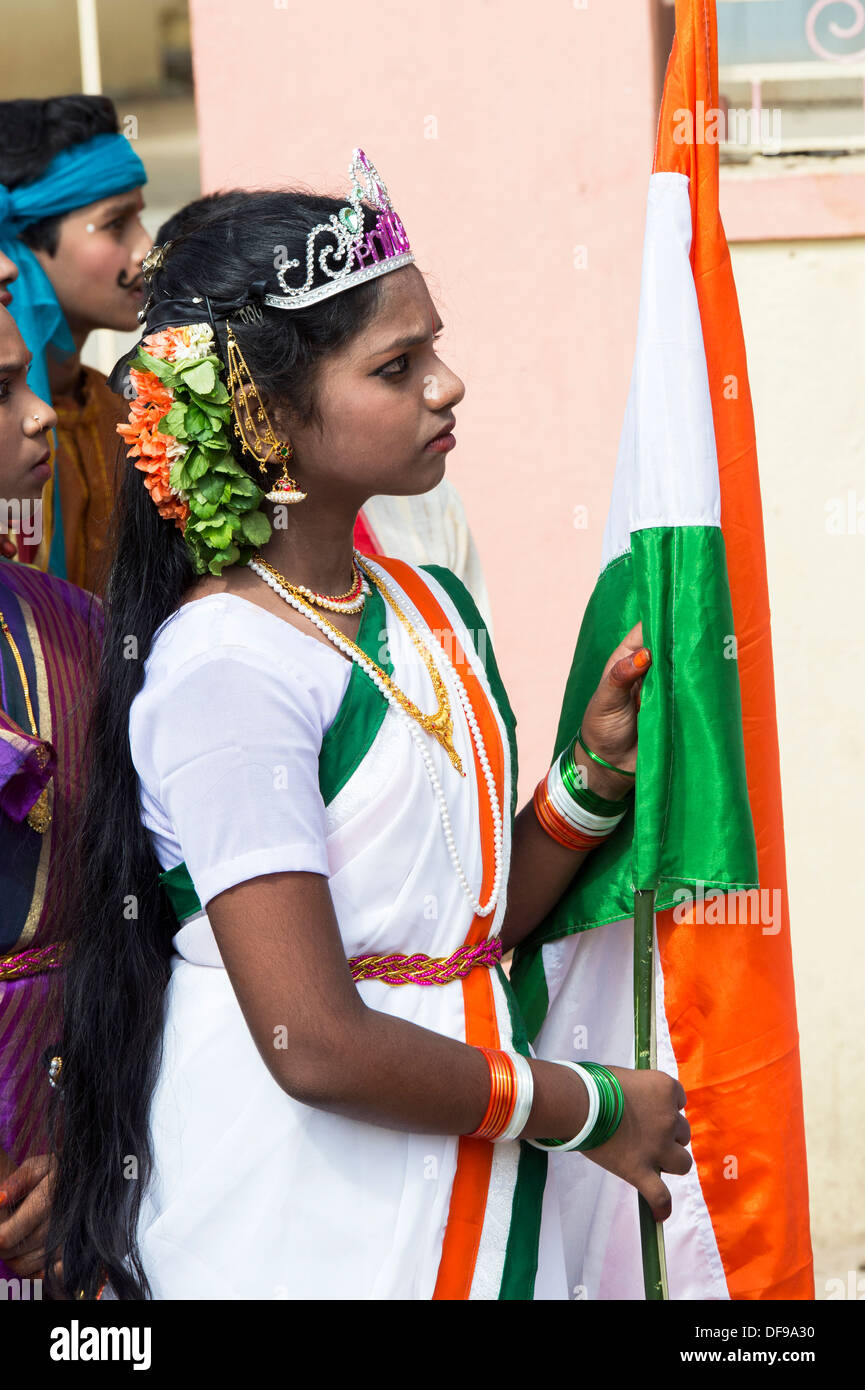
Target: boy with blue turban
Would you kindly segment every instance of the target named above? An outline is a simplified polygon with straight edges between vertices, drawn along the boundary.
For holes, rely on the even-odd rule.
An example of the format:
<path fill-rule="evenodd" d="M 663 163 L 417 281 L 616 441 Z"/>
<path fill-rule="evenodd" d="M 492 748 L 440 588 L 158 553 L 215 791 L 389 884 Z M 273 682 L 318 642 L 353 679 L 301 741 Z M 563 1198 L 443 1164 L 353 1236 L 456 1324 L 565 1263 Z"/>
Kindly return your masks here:
<path fill-rule="evenodd" d="M 124 417 L 123 402 L 108 390 L 102 373 L 81 364 L 81 351 L 90 332 L 100 327 L 128 333 L 138 327 L 137 313 L 142 301 L 141 264 L 151 243 L 140 221 L 145 168 L 129 141 L 119 131 L 114 105 L 105 97 L 77 95 L 50 99 L 0 102 L 0 252 L 18 266 L 18 278 L 4 289 L 12 294 L 9 308 L 33 357 L 28 380 L 35 394 L 51 402 L 59 418 L 52 479 L 45 490 L 42 539 L 31 544 L 23 534 L 18 541 L 18 557 L 97 593 L 102 589 L 117 456 L 115 426 Z"/>

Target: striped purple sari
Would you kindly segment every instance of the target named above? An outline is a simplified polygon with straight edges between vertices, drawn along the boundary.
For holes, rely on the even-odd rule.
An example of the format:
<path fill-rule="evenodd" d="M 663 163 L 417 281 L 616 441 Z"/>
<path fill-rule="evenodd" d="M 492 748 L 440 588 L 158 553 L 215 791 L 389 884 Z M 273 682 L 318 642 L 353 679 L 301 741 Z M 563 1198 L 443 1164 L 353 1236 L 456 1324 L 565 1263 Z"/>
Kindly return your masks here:
<path fill-rule="evenodd" d="M 101 605 L 90 594 L 65 581 L 18 562 L 0 559 L 0 609 L 20 655 L 37 733 L 34 737 L 20 672 L 10 641 L 0 629 L 0 1147 L 15 1164 L 47 1149 L 47 1105 L 51 1096 L 43 1055 L 60 1037 L 59 1003 L 61 990 L 60 949 L 71 929 L 64 897 L 64 855 L 69 844 L 82 789 L 81 778 L 92 675 L 97 663 L 102 631 Z M 40 832 L 40 811 L 50 813 L 48 824 Z M 0 1260 L 0 1277 L 12 1275 Z"/>

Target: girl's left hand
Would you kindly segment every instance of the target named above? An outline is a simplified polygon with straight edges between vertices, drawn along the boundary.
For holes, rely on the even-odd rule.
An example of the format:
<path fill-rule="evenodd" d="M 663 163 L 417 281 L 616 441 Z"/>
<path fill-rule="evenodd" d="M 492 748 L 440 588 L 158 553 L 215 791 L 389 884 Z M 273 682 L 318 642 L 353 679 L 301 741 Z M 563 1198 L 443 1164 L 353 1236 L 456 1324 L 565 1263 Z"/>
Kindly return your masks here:
<path fill-rule="evenodd" d="M 593 752 L 624 771 L 635 772 L 637 753 L 637 718 L 642 680 L 651 663 L 651 654 L 642 644 L 642 622 L 636 624 L 610 655 L 598 686 L 587 707 L 582 722 L 582 739 Z M 623 786 L 626 782 L 633 786 L 633 779 L 618 778 L 611 772 L 605 780 L 609 783 L 614 779 Z M 588 759 L 593 774 L 602 774 L 607 771 Z M 577 744 L 576 755 L 582 751 Z"/>

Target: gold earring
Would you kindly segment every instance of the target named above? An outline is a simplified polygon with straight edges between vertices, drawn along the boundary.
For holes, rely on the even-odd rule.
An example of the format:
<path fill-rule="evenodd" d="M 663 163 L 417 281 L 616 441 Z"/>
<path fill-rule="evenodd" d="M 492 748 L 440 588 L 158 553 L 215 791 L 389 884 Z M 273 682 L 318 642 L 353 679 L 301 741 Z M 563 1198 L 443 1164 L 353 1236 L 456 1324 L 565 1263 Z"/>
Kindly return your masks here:
<path fill-rule="evenodd" d="M 291 442 L 278 446 L 277 452 L 283 459 L 281 474 L 273 485 L 272 489 L 265 494 L 268 500 L 277 503 L 293 503 L 301 501 L 308 495 L 304 492 L 299 491 L 295 480 L 289 476 L 287 465 L 293 456 L 293 450 Z"/>
<path fill-rule="evenodd" d="M 272 458 L 282 462 L 282 471 L 271 491 L 266 493 L 267 499 L 274 502 L 295 503 L 304 500 L 307 494 L 298 489 L 296 481 L 288 474 L 287 463 L 293 456 L 292 444 L 277 438 L 230 323 L 226 321 L 226 348 L 228 379 L 228 389 L 232 399 L 232 409 L 235 416 L 234 435 L 240 439 L 242 450 L 258 461 L 260 472 L 264 474 Z M 242 429 L 237 402 L 242 399 L 245 403 Z M 254 448 L 248 443 L 247 432 L 254 441 Z"/>

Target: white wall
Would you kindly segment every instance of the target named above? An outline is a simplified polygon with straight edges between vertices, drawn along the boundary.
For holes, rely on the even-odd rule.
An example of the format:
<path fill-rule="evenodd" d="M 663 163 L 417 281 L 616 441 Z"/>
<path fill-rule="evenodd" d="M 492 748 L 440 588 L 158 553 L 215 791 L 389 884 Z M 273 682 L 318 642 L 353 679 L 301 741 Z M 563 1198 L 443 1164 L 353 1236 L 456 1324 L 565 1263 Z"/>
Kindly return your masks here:
<path fill-rule="evenodd" d="M 814 1241 L 842 1242 L 865 1237 L 862 1160 L 865 1149 L 865 1045 L 862 1032 L 865 930 L 860 874 L 865 868 L 865 642 L 862 634 L 865 597 L 865 399 L 861 385 L 865 358 L 865 239 L 739 244 L 731 248 L 742 314 L 756 420 L 770 592 L 793 949 L 801 1043 Z M 851 489 L 861 511 L 858 533 L 833 534 L 827 529 L 834 498 L 846 506 Z"/>

